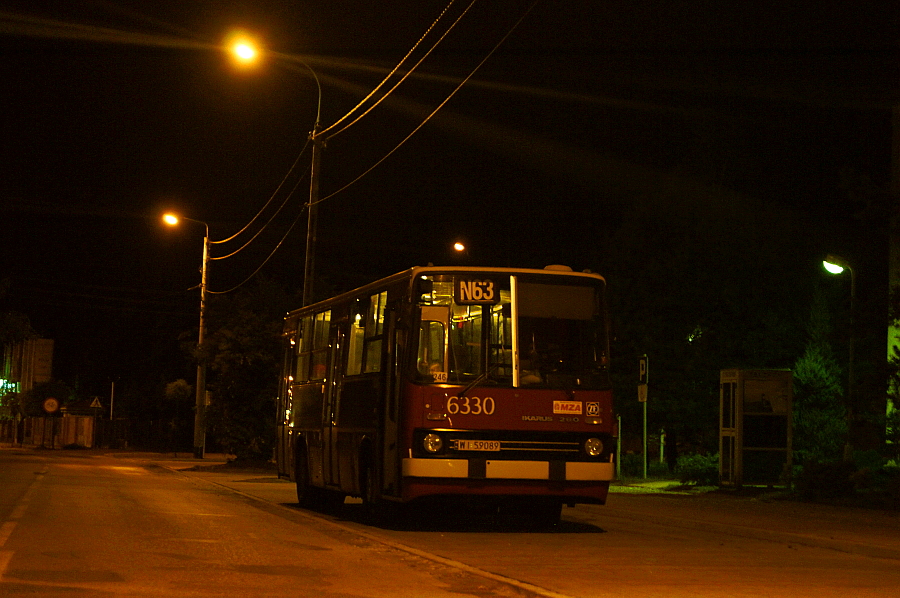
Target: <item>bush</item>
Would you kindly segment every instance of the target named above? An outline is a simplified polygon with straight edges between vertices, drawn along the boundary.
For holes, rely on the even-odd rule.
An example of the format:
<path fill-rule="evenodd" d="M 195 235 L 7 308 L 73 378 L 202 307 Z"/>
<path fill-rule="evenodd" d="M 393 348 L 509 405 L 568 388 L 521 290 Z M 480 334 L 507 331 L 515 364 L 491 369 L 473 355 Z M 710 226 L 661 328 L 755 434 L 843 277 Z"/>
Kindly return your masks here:
<path fill-rule="evenodd" d="M 812 464 L 804 466 L 803 470 L 797 485 L 798 493 L 803 500 L 818 501 L 825 501 L 849 497 L 855 493 L 855 484 L 853 478 L 858 470 L 853 463 L 843 462 L 829 462 L 831 463 Z"/>
<path fill-rule="evenodd" d="M 617 474 L 619 479 L 634 478 L 643 478 L 644 473 L 643 458 L 643 454 L 627 453 L 622 456 L 621 467 Z M 671 474 L 666 463 L 661 463 L 657 460 L 649 460 L 647 464 L 647 474 L 648 478 L 670 478 Z"/>
<path fill-rule="evenodd" d="M 718 454 L 710 455 L 703 455 L 698 454 L 680 456 L 677 461 L 676 471 L 680 481 L 684 484 L 691 484 L 701 486 L 710 486 L 717 485 L 719 480 L 719 459 Z"/>
<path fill-rule="evenodd" d="M 666 478 L 671 476 L 668 466 L 665 462 L 661 463 L 657 460 L 658 461 L 652 461 L 648 463 L 648 476 L 655 478 Z"/>
<path fill-rule="evenodd" d="M 885 482 L 885 487 L 888 505 L 892 508 L 896 509 L 900 509 L 900 468 L 894 467 L 885 467 L 883 471 L 886 479 Z"/>

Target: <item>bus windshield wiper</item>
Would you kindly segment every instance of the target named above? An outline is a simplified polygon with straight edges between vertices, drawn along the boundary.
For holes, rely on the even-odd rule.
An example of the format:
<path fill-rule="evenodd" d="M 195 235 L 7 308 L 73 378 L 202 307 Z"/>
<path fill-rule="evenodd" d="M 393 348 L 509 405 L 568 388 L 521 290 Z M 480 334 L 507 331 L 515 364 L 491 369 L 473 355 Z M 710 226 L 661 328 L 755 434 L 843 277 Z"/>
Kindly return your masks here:
<path fill-rule="evenodd" d="M 485 371 L 477 377 L 464 388 L 457 396 L 461 397 L 465 396 L 471 389 L 485 381 L 485 380 L 502 364 L 498 362 L 491 366 Z"/>

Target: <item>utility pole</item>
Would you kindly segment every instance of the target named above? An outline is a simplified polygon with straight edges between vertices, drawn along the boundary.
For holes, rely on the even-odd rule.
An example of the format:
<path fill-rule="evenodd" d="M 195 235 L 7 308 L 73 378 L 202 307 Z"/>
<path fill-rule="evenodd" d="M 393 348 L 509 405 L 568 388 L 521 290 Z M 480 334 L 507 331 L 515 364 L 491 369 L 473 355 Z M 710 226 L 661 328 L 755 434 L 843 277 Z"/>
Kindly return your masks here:
<path fill-rule="evenodd" d="M 324 142 L 318 138 L 319 124 L 318 119 L 309 137 L 312 143 L 312 158 L 310 174 L 310 188 L 308 208 L 308 220 L 302 301 L 303 307 L 313 303 L 313 282 L 315 266 L 315 254 L 317 230 L 317 217 L 319 198 L 319 176 L 321 153 Z"/>
<path fill-rule="evenodd" d="M 209 230 L 207 225 L 204 240 L 200 290 L 200 315 L 198 341 L 198 361 L 196 381 L 194 438 L 194 458 L 200 459 L 204 458 L 206 434 L 206 358 L 204 344 L 205 331 L 206 325 L 205 321 L 207 282 L 207 272 L 209 249 Z"/>

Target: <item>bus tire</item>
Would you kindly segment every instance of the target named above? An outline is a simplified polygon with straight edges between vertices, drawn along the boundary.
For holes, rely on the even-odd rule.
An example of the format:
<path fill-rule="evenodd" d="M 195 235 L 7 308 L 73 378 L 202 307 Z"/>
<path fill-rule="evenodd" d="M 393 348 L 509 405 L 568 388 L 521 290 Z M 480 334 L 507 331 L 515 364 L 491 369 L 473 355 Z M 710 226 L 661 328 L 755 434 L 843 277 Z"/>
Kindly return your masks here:
<path fill-rule="evenodd" d="M 299 449 L 296 454 L 295 463 L 295 477 L 298 502 L 299 506 L 303 508 L 313 509 L 321 507 L 323 503 L 322 496 L 323 490 L 314 486 L 312 483 L 307 456 L 305 450 Z"/>
<path fill-rule="evenodd" d="M 392 525 L 401 517 L 402 509 L 398 505 L 382 500 L 378 487 L 376 470 L 371 453 L 364 453 L 360 457 L 359 492 L 366 516 L 373 525 Z"/>
<path fill-rule="evenodd" d="M 360 459 L 360 464 L 359 485 L 360 495 L 367 510 L 372 510 L 378 501 L 377 489 L 375 482 L 375 470 L 373 460 L 371 456 L 363 454 Z"/>

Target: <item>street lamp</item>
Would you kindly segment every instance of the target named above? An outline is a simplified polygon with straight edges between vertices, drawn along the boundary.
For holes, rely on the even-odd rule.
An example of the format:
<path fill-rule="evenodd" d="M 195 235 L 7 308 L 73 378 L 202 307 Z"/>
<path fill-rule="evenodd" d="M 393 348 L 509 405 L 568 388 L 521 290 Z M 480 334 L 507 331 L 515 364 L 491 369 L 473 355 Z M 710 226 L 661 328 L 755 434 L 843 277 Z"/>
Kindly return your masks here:
<path fill-rule="evenodd" d="M 317 87 L 317 107 L 315 123 L 309 135 L 309 139 L 312 144 L 312 157 L 310 173 L 310 182 L 306 244 L 302 298 L 302 306 L 309 305 L 313 299 L 313 282 L 315 267 L 315 250 L 317 238 L 317 221 L 319 197 L 319 176 L 321 153 L 326 141 L 320 135 L 320 125 L 322 94 L 321 83 L 316 73 L 309 64 L 294 55 L 266 51 L 265 55 L 300 64 L 312 75 Z M 237 62 L 243 65 L 255 64 L 263 54 L 254 40 L 243 32 L 235 31 L 227 37 L 225 47 L 234 57 Z"/>
<path fill-rule="evenodd" d="M 848 260 L 836 255 L 829 254 L 823 262 L 824 269 L 832 274 L 839 275 L 845 270 L 849 271 L 851 284 L 850 295 L 850 323 L 848 347 L 849 358 L 848 371 L 848 383 L 845 408 L 845 414 L 847 429 L 847 439 L 844 449 L 844 461 L 852 460 L 852 425 L 854 420 L 853 401 L 854 367 L 854 346 L 856 289 L 855 272 Z"/>
<path fill-rule="evenodd" d="M 198 345 L 198 359 L 196 383 L 194 434 L 193 449 L 195 458 L 200 459 L 204 458 L 206 434 L 206 358 L 203 351 L 204 347 L 207 280 L 207 268 L 209 257 L 209 227 L 206 222 L 168 213 L 163 216 L 163 221 L 170 226 L 175 226 L 182 220 L 202 224 L 205 228 L 205 234 L 203 248 L 203 256 L 201 270 L 200 297 L 200 311 Z"/>
<path fill-rule="evenodd" d="M 253 65 L 259 60 L 261 52 L 255 40 L 244 32 L 240 31 L 232 31 L 226 38 L 224 46 L 232 56 L 235 63 L 240 66 L 249 66 Z"/>

